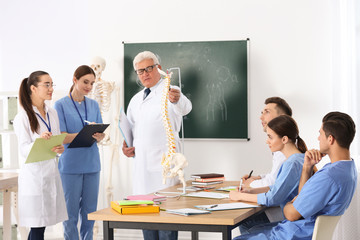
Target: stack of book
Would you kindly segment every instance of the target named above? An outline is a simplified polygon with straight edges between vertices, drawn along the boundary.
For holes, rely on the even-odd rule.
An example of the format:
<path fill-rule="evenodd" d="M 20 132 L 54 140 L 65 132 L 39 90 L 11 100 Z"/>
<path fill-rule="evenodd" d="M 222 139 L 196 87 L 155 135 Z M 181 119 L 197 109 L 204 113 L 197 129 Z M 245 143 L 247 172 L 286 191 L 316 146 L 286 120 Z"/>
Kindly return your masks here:
<path fill-rule="evenodd" d="M 192 178 L 195 180 L 191 183 L 194 185 L 208 185 L 224 183 L 222 182 L 226 180 L 225 179 L 224 174 L 213 173 L 210 173 L 206 174 L 195 174 L 191 175 L 191 179 Z"/>
<path fill-rule="evenodd" d="M 166 196 L 147 195 L 131 195 L 126 197 L 126 200 L 147 200 L 152 201 L 156 204 L 158 204 L 166 200 Z"/>
<path fill-rule="evenodd" d="M 127 214 L 148 213 L 157 213 L 160 211 L 160 207 L 158 205 L 154 205 L 153 201 L 133 200 L 123 200 L 121 201 L 111 201 L 111 208 L 121 214 Z"/>

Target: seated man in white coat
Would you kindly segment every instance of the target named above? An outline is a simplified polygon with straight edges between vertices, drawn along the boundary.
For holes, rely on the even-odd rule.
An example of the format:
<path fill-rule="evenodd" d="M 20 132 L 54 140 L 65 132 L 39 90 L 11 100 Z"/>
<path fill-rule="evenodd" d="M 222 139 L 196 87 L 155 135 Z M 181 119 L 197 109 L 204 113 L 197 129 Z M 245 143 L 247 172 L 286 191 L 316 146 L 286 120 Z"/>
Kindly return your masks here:
<path fill-rule="evenodd" d="M 162 166 L 161 164 L 162 154 L 167 152 L 167 140 L 162 118 L 161 109 L 162 94 L 165 83 L 158 71 L 161 67 L 158 59 L 154 53 L 146 51 L 140 53 L 134 58 L 133 63 L 134 68 L 142 84 L 145 88 L 134 96 L 130 102 L 127 111 L 127 117 L 133 128 L 133 147 L 128 147 L 124 141 L 122 151 L 128 157 L 134 157 L 133 162 L 133 194 L 147 194 L 158 191 L 164 188 L 177 184 L 174 179 L 167 181 L 166 186 L 162 182 Z M 168 113 L 173 130 L 177 152 L 179 152 L 179 133 L 181 126 L 182 117 L 188 114 L 192 110 L 192 105 L 189 99 L 181 93 L 180 88 L 172 85 L 169 94 Z M 177 231 L 171 231 L 143 230 L 144 239 L 172 239 L 177 239 Z"/>
<path fill-rule="evenodd" d="M 244 184 L 245 187 L 258 188 L 270 186 L 274 184 L 278 174 L 280 168 L 286 159 L 285 155 L 282 152 L 278 151 L 273 153 L 272 168 L 270 173 L 254 176 L 249 177 L 247 174 L 243 176 Z M 265 105 L 261 113 L 260 119 L 262 124 L 263 130 L 266 133 L 267 124 L 273 119 L 281 115 L 285 115 L 292 116 L 292 109 L 285 100 L 279 97 L 270 97 L 265 100 Z M 279 207 L 272 207 L 274 208 L 269 208 L 264 212 L 252 216 L 242 221 L 242 222 L 239 226 L 240 232 L 243 234 L 249 233 L 249 229 L 259 224 L 271 222 L 275 222 L 280 221 L 284 219 L 281 208 Z"/>
<path fill-rule="evenodd" d="M 285 100 L 279 97 L 270 97 L 265 100 L 265 105 L 261 113 L 260 119 L 262 124 L 263 130 L 266 134 L 267 123 L 273 119 L 281 115 L 285 115 L 292 116 L 292 109 Z M 274 184 L 276 178 L 280 168 L 282 164 L 286 159 L 284 155 L 280 152 L 273 153 L 272 168 L 270 172 L 266 174 L 263 174 L 256 176 L 249 177 L 248 175 L 242 176 L 246 180 L 244 183 L 245 187 L 249 187 L 256 188 L 270 186 Z"/>

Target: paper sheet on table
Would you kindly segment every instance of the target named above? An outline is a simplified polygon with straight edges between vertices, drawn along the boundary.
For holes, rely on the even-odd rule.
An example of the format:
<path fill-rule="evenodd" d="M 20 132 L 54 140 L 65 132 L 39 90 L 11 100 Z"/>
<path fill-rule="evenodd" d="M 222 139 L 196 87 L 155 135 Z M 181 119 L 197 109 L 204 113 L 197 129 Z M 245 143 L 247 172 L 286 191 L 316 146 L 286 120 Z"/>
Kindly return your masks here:
<path fill-rule="evenodd" d="M 206 214 L 211 213 L 210 211 L 204 210 L 195 209 L 189 208 L 184 208 L 182 209 L 167 209 L 166 212 L 169 213 L 181 215 L 187 216 L 191 215 Z"/>
<path fill-rule="evenodd" d="M 132 147 L 133 145 L 133 140 L 132 127 L 125 113 L 121 107 L 120 114 L 119 122 L 118 124 L 120 131 L 121 132 L 128 147 Z"/>
<path fill-rule="evenodd" d="M 229 194 L 220 193 L 212 192 L 196 192 L 192 193 L 189 193 L 183 196 L 192 197 L 196 197 L 207 198 L 220 199 L 229 198 Z"/>
<path fill-rule="evenodd" d="M 258 207 L 260 206 L 256 204 L 254 205 L 241 202 L 238 202 L 234 203 L 228 203 L 213 205 L 198 205 L 194 207 L 201 209 L 214 211 L 221 210 L 229 210 L 236 209 L 253 208 Z"/>
<path fill-rule="evenodd" d="M 53 136 L 52 135 L 50 139 L 38 138 L 36 139 L 33 145 L 27 158 L 25 163 L 31 163 L 48 160 L 56 157 L 56 153 L 50 150 L 55 146 L 57 146 L 62 144 L 67 134 L 63 134 Z"/>

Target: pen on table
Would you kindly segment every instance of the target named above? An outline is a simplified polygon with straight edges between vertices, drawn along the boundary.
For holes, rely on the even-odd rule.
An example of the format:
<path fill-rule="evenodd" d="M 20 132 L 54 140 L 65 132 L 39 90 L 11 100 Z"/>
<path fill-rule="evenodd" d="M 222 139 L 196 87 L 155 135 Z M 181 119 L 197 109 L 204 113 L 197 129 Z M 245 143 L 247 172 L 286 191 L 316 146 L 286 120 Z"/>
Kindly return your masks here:
<path fill-rule="evenodd" d="M 250 178 L 253 172 L 253 171 L 252 169 L 248 176 L 248 178 Z"/>
<path fill-rule="evenodd" d="M 241 191 L 243 183 L 243 179 L 241 177 L 239 187 L 239 191 Z"/>
<path fill-rule="evenodd" d="M 208 208 L 214 208 L 218 206 L 216 203 L 215 205 L 212 205 Z"/>

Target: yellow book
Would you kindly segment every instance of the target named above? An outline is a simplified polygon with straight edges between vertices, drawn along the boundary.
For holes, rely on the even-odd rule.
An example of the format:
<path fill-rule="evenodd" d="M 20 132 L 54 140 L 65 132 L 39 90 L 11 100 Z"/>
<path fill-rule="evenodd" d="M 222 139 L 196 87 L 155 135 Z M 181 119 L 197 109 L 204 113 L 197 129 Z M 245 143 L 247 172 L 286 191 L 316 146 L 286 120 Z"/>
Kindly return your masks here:
<path fill-rule="evenodd" d="M 120 204 L 116 201 L 111 201 L 111 207 L 116 211 L 121 214 L 128 214 L 147 213 L 157 213 L 160 211 L 160 207 L 157 205 L 118 205 Z"/>

